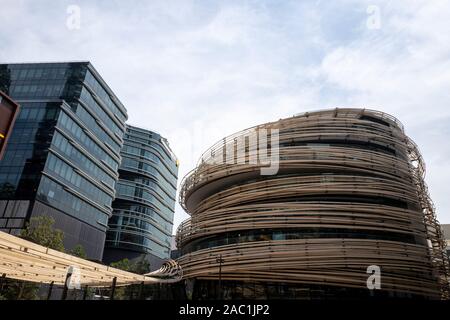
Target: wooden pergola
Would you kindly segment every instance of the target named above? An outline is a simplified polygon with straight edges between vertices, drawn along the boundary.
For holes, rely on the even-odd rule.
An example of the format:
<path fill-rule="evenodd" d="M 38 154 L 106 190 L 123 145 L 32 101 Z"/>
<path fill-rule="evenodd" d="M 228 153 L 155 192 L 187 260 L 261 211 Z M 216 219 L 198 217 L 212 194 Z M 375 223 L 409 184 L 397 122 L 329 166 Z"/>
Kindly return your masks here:
<path fill-rule="evenodd" d="M 182 277 L 179 269 L 174 261 L 169 261 L 156 271 L 145 275 L 141 275 L 125 271 L 77 257 L 51 249 L 0 231 L 0 276 L 8 278 L 38 283 L 61 285 L 66 283 L 68 272 L 75 270 L 79 271 L 79 281 L 81 286 L 100 287 L 110 286 L 113 284 L 119 286 L 141 283 L 141 284 L 177 282 Z"/>

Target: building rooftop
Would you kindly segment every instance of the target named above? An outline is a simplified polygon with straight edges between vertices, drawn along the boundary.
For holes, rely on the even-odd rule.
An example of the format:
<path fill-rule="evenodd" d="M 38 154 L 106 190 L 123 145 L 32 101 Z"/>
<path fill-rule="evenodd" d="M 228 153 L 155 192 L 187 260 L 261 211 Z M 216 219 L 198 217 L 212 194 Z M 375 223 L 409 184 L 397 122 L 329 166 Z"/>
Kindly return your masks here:
<path fill-rule="evenodd" d="M 95 78 L 99 81 L 107 93 L 110 97 L 115 103 L 118 108 L 123 114 L 127 119 L 128 117 L 127 110 L 123 104 L 106 82 L 90 61 L 84 60 L 77 61 L 41 61 L 35 62 L 37 61 L 23 62 L 0 62 L 0 65 L 38 65 L 36 64 L 43 65 L 51 65 L 74 64 L 85 64 L 91 72 Z"/>

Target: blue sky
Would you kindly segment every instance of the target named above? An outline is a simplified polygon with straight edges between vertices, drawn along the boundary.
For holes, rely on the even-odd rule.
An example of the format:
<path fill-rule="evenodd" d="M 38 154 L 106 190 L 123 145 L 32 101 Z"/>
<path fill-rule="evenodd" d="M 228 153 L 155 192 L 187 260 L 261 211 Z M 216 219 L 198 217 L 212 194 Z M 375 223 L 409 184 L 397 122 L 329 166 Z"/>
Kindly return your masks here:
<path fill-rule="evenodd" d="M 418 143 L 427 164 L 427 182 L 436 205 L 439 221 L 450 224 L 450 198 L 448 194 L 450 175 L 450 31 L 450 2 L 437 0 L 409 1 L 383 1 L 345 0 L 329 1 L 108 1 L 39 1 L 0 0 L 2 27 L 0 31 L 0 62 L 90 60 L 129 110 L 129 123 L 157 131 L 168 138 L 172 148 L 180 160 L 180 179 L 192 169 L 203 151 L 224 136 L 248 127 L 310 110 L 339 107 L 363 107 L 377 109 L 393 114 L 404 123 L 407 133 Z M 67 27 L 67 22 L 72 16 L 66 11 L 71 4 L 80 8 L 80 29 Z M 175 226 L 188 217 L 177 203 Z M 374 15 L 373 7 L 379 14 L 379 28 L 371 28 Z"/>

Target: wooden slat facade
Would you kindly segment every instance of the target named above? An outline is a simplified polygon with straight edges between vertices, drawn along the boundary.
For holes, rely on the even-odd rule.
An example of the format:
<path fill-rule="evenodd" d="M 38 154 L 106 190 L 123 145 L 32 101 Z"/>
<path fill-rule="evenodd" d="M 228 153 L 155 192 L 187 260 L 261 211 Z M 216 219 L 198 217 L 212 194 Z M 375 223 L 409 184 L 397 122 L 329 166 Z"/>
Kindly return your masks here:
<path fill-rule="evenodd" d="M 402 124 L 392 116 L 377 111 L 362 109 L 334 109 L 303 114 L 241 131 L 220 141 L 204 153 L 195 169 L 184 178 L 181 186 L 180 203 L 192 217 L 180 225 L 177 232 L 177 244 L 183 255 L 178 260 L 183 269 L 185 279 L 218 280 L 218 264 L 215 260 L 218 255 L 223 256 L 222 279 L 226 281 L 247 281 L 307 284 L 323 284 L 334 287 L 366 288 L 368 265 L 379 265 L 382 271 L 382 289 L 391 292 L 409 293 L 435 299 L 449 297 L 448 262 L 441 230 L 424 180 L 425 166 L 417 146 L 405 134 Z M 279 170 L 276 176 L 260 176 L 260 164 L 249 164 L 249 148 L 235 153 L 234 164 L 209 161 L 216 154 L 226 154 L 226 146 L 232 146 L 237 152 L 237 140 L 261 129 L 279 129 Z M 251 241 L 247 237 L 228 245 L 222 240 L 231 235 L 265 233 L 280 231 L 282 236 L 279 240 L 269 237 Z"/>

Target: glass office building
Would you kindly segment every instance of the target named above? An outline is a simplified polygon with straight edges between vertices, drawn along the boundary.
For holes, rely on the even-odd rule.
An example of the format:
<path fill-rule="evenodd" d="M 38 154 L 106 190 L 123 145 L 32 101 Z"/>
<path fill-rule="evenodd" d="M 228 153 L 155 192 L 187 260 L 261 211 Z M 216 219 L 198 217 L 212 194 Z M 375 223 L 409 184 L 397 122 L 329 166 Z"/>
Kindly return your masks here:
<path fill-rule="evenodd" d="M 119 168 L 119 179 L 116 189 L 116 198 L 113 204 L 113 215 L 109 221 L 109 228 L 105 245 L 104 262 L 116 261 L 126 258 L 132 260 L 144 255 L 153 270 L 159 268 L 164 260 L 170 257 L 170 245 L 176 196 L 176 189 L 178 169 L 178 161 L 169 146 L 167 140 L 157 133 L 132 126 L 127 126 L 124 138 L 124 145 L 121 152 L 122 162 Z"/>
<path fill-rule="evenodd" d="M 91 64 L 87 62 L 64 63 L 0 64 L 0 90 L 4 91 L 22 106 L 4 157 L 0 162 L 0 230 L 18 235 L 31 216 L 45 215 L 52 216 L 56 221 L 55 226 L 65 233 L 65 248 L 70 249 L 78 244 L 82 245 L 91 259 L 102 259 L 108 219 L 112 213 L 112 202 L 114 198 L 124 132 L 127 113 L 125 108 Z"/>

